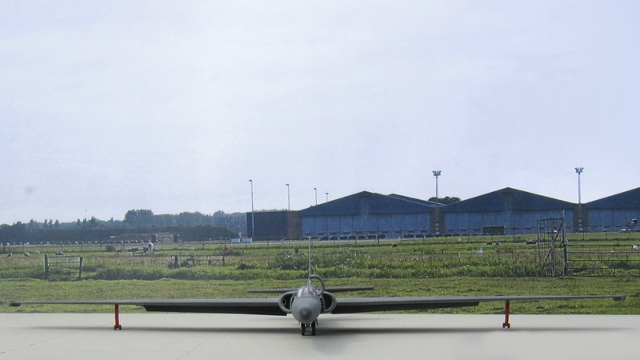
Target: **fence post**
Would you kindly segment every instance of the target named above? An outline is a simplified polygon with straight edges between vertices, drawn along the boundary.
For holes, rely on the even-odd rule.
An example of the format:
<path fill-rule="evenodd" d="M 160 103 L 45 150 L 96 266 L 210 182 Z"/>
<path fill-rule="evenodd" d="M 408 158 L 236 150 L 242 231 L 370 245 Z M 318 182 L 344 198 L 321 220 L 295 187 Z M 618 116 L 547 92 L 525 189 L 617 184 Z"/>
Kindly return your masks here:
<path fill-rule="evenodd" d="M 80 279 L 82 278 L 83 264 L 83 256 L 80 256 L 79 259 L 79 274 L 78 279 Z"/>
<path fill-rule="evenodd" d="M 45 276 L 44 274 L 45 279 L 48 279 L 49 275 L 49 271 L 50 267 L 49 263 L 48 256 L 47 254 L 44 255 L 45 263 Z"/>

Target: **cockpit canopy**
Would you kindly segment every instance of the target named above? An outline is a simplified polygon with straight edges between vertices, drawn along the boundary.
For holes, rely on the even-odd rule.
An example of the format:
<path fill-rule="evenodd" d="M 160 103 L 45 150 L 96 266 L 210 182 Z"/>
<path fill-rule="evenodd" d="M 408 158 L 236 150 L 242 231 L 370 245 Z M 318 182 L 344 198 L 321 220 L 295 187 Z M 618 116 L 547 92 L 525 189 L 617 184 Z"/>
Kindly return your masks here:
<path fill-rule="evenodd" d="M 306 285 L 308 286 L 302 286 L 302 287 L 298 289 L 296 296 L 299 297 L 313 297 L 317 296 L 317 291 L 315 286 L 311 285 Z"/>

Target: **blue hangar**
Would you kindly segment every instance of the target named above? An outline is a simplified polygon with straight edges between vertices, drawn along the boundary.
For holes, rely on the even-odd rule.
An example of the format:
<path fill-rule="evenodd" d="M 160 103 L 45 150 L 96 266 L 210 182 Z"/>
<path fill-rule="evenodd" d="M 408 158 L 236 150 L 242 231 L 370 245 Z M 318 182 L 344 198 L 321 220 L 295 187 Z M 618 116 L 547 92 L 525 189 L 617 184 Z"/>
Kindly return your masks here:
<path fill-rule="evenodd" d="M 576 204 L 508 187 L 448 205 L 417 199 L 395 194 L 387 195 L 364 191 L 298 211 L 279 211 L 247 213 L 247 235 L 254 238 L 251 227 L 255 228 L 255 239 L 260 240 L 312 237 L 324 240 L 341 239 L 411 238 L 445 235 L 454 236 L 484 234 L 518 234 L 537 233 L 537 220 L 552 218 L 564 218 L 566 230 L 570 232 L 629 231 L 638 230 L 637 221 L 640 216 L 640 188 L 631 190 L 587 203 Z"/>
<path fill-rule="evenodd" d="M 424 236 L 433 232 L 439 227 L 438 210 L 444 206 L 436 203 L 393 194 L 385 195 L 365 191 L 338 199 L 300 211 L 302 236 L 312 236 L 328 240 L 338 238 L 354 239 L 396 237 L 407 237 Z"/>

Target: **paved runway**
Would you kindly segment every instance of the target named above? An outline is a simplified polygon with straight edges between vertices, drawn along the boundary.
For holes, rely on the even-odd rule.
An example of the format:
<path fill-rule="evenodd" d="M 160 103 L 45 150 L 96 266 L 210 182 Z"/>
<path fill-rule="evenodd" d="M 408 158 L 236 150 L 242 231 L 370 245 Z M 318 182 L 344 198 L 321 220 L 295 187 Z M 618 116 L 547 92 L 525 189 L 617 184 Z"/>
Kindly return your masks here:
<path fill-rule="evenodd" d="M 358 359 L 470 359 L 547 359 L 551 358 L 586 359 L 640 359 L 640 316 L 511 315 L 512 329 L 502 329 L 503 315 L 370 314 L 321 316 L 317 336 L 299 336 L 299 327 L 292 317 L 210 314 L 126 314 L 120 316 L 124 331 L 112 330 L 114 319 L 112 314 L 34 314 L 6 313 L 0 314 L 0 359 L 65 359 L 116 359 L 120 360 L 163 359 L 301 359 L 327 357 Z"/>

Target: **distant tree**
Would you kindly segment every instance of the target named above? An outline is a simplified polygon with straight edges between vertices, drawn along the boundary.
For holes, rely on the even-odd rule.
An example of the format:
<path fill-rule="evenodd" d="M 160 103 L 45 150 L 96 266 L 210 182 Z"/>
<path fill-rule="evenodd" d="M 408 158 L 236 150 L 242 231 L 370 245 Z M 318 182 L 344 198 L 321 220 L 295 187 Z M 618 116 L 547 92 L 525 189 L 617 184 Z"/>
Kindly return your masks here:
<path fill-rule="evenodd" d="M 152 211 L 147 209 L 142 209 L 138 210 L 129 210 L 125 215 L 124 219 L 124 223 L 129 226 L 148 226 L 153 225 L 153 219 L 154 215 Z"/>
<path fill-rule="evenodd" d="M 447 205 L 458 202 L 459 202 L 462 200 L 458 197 L 453 197 L 447 196 L 443 198 L 439 198 L 433 197 L 428 199 L 428 201 L 435 202 L 442 204 Z"/>
<path fill-rule="evenodd" d="M 7 234 L 6 238 L 11 240 L 14 241 L 23 241 L 27 240 L 27 225 L 21 222 L 16 222 L 7 229 Z"/>
<path fill-rule="evenodd" d="M 183 212 L 178 214 L 177 223 L 180 225 L 191 226 L 202 225 L 207 224 L 207 216 L 206 216 L 199 212 L 193 212 L 195 213 L 187 212 Z"/>

